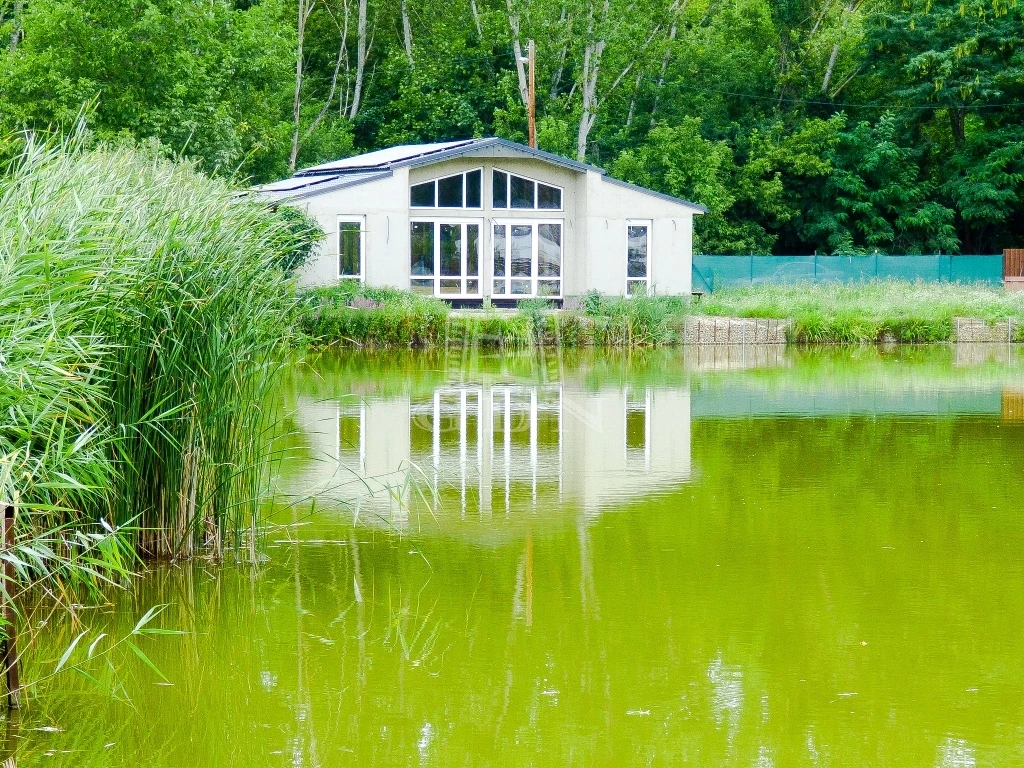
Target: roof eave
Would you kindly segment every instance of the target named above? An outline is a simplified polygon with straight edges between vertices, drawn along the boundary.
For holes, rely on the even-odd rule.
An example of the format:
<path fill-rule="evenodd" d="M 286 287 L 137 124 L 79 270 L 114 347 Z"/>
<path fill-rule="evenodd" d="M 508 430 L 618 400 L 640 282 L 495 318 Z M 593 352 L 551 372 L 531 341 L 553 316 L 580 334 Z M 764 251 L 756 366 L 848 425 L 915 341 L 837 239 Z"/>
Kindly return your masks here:
<path fill-rule="evenodd" d="M 602 180 L 628 189 L 645 194 L 679 205 L 686 207 L 698 214 L 704 214 L 709 211 L 706 207 L 681 198 L 676 197 L 649 189 L 645 187 L 627 182 L 614 177 L 605 175 Z"/>

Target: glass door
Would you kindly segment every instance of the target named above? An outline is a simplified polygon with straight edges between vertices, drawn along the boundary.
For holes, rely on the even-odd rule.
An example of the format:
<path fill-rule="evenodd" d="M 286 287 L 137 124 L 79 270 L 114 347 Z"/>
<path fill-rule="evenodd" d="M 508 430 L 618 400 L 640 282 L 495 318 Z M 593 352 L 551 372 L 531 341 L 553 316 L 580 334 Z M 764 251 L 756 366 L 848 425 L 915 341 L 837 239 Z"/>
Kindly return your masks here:
<path fill-rule="evenodd" d="M 492 295 L 496 297 L 520 298 L 539 297 L 560 298 L 562 294 L 561 280 L 562 254 L 562 220 L 506 220 L 494 219 L 492 231 Z"/>
<path fill-rule="evenodd" d="M 428 220 L 418 219 L 411 222 L 410 237 L 411 272 L 410 287 L 414 292 L 446 298 L 479 298 L 481 294 L 480 265 L 480 237 L 481 225 L 479 221 Z"/>

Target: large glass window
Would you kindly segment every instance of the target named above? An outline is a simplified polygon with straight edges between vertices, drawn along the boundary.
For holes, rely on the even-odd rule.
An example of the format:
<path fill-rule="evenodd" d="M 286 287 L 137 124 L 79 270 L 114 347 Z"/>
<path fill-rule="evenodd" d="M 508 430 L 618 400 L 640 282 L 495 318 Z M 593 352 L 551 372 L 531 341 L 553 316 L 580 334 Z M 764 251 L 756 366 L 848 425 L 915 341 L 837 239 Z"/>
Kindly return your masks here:
<path fill-rule="evenodd" d="M 363 257 L 364 243 L 363 218 L 351 218 L 339 217 L 338 226 L 338 245 L 339 263 L 338 272 L 339 278 L 361 279 L 363 275 Z"/>
<path fill-rule="evenodd" d="M 557 187 L 495 169 L 492 173 L 492 207 L 496 209 L 507 209 L 534 210 L 539 209 L 560 210 L 562 206 L 562 189 Z"/>
<path fill-rule="evenodd" d="M 410 207 L 465 208 L 481 208 L 482 168 L 469 171 L 410 186 Z"/>
<path fill-rule="evenodd" d="M 649 265 L 650 233 L 651 225 L 649 221 L 627 221 L 627 239 L 626 248 L 627 264 L 626 291 L 627 295 L 646 294 L 649 289 Z"/>
<path fill-rule="evenodd" d="M 496 220 L 493 225 L 492 252 L 492 295 L 520 297 L 543 296 L 556 298 L 561 296 L 562 230 L 562 221 L 506 221 Z"/>
<path fill-rule="evenodd" d="M 435 227 L 434 222 L 426 221 L 411 222 L 411 288 L 414 292 L 432 295 L 434 291 L 434 233 Z"/>
<path fill-rule="evenodd" d="M 430 295 L 452 297 L 480 297 L 480 223 L 471 221 L 429 220 L 411 221 L 410 230 L 410 288 L 416 292 Z"/>

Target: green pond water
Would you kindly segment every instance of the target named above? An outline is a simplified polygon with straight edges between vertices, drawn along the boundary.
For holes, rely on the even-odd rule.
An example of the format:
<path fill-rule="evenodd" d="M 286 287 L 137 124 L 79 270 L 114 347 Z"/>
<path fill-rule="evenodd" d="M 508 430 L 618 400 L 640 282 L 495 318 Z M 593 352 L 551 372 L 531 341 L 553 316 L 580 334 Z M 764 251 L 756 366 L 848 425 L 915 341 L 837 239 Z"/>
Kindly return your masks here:
<path fill-rule="evenodd" d="M 19 765 L 103 766 L 570 765 L 830 766 L 1008 766 L 1024 764 L 1024 360 L 1005 346 L 815 351 L 747 347 L 623 354 L 481 356 L 388 354 L 322 357 L 293 365 L 280 393 L 288 418 L 265 564 L 256 569 L 203 563 L 155 568 L 107 610 L 81 612 L 84 625 L 120 637 L 150 605 L 169 604 L 158 623 L 187 633 L 141 640 L 166 682 L 128 652 L 116 659 L 121 702 L 72 672 L 44 684 L 21 717 L 0 729 Z M 36 678 L 50 671 L 76 632 L 53 616 L 25 667 Z"/>

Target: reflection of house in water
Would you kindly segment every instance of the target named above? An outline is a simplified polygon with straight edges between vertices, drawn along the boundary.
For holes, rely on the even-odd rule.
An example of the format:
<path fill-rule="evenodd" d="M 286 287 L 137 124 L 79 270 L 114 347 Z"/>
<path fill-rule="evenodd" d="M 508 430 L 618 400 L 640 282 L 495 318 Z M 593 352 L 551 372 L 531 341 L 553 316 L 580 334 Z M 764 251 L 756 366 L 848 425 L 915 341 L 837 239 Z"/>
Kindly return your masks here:
<path fill-rule="evenodd" d="M 512 514 L 525 509 L 550 509 L 562 501 L 591 512 L 613 503 L 622 503 L 687 481 L 690 474 L 690 406 L 688 390 L 622 386 L 589 391 L 564 382 L 551 384 L 486 383 L 446 385 L 423 395 L 402 395 L 386 399 L 319 401 L 300 398 L 296 412 L 316 459 L 282 477 L 286 492 L 294 496 L 315 495 L 320 503 L 392 505 L 398 496 L 404 504 L 414 496 L 407 481 L 411 477 L 427 480 L 419 486 L 436 497 L 440 511 Z"/>

